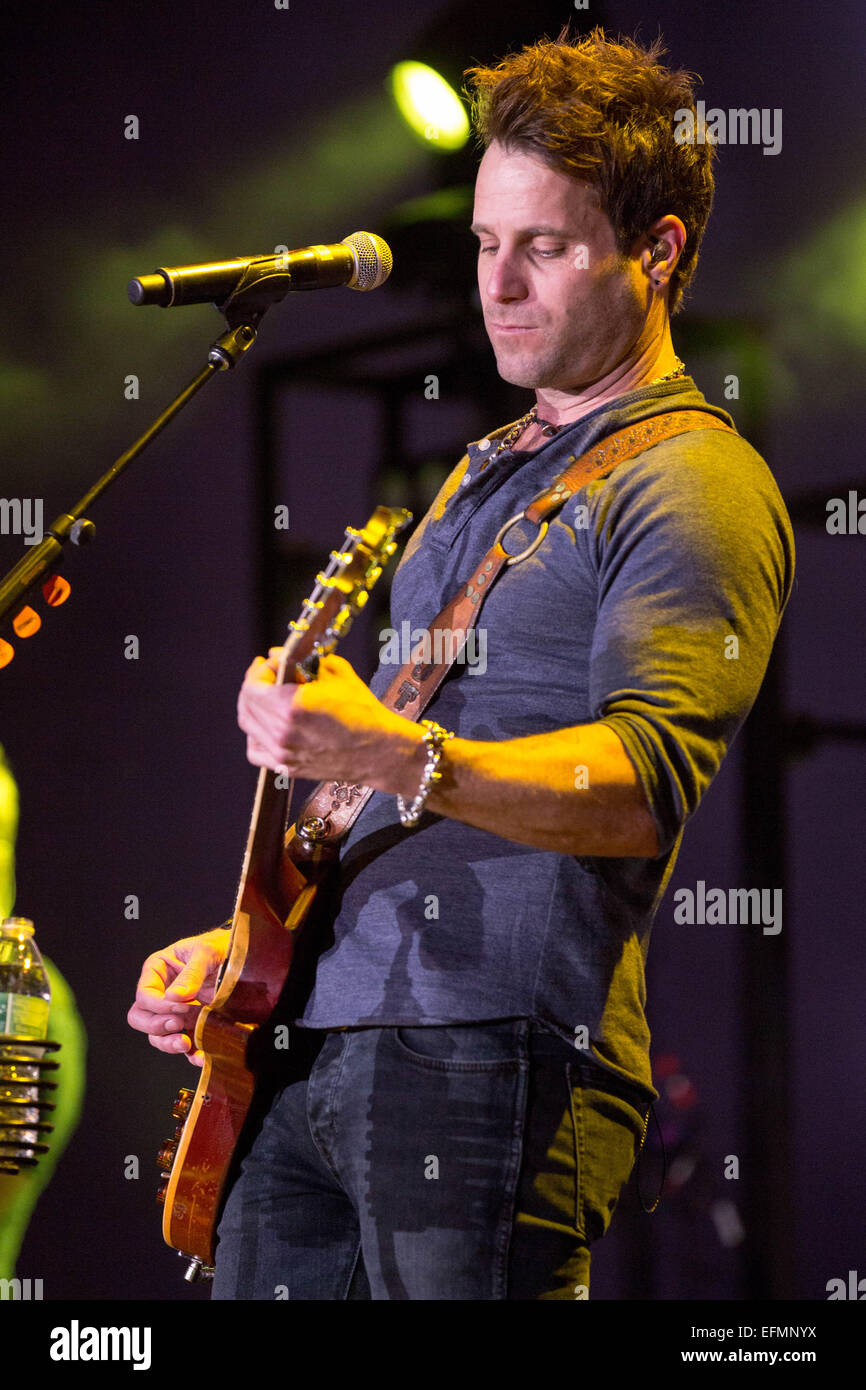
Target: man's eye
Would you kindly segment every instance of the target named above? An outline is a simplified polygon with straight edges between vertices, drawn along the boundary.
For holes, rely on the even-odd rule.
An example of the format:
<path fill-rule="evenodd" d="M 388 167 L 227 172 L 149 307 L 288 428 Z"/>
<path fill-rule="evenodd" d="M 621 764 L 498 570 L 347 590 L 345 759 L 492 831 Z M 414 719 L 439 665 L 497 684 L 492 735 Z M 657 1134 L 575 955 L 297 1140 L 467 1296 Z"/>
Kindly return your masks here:
<path fill-rule="evenodd" d="M 544 258 L 554 258 L 562 255 L 565 249 L 564 247 L 549 248 L 547 247 L 533 247 L 535 253 Z M 495 244 L 479 245 L 479 255 L 498 252 L 499 247 Z"/>

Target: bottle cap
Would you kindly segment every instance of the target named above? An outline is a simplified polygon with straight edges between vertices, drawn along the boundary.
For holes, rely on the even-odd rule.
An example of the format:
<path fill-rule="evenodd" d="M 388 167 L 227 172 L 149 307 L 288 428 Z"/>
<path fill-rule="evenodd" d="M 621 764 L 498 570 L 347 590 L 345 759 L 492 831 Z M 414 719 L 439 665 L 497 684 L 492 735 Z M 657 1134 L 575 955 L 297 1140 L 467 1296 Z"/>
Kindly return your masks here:
<path fill-rule="evenodd" d="M 11 916 L 4 919 L 0 925 L 0 932 L 10 935 L 29 937 L 34 934 L 35 928 L 33 921 L 29 919 L 22 917 Z"/>

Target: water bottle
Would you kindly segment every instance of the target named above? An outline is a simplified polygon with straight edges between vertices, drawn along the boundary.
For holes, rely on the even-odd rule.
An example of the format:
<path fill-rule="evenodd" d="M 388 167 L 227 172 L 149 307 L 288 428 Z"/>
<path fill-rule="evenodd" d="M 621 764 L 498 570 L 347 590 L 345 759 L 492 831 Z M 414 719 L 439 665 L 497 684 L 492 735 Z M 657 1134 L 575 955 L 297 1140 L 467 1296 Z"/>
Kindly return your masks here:
<path fill-rule="evenodd" d="M 38 1062 L 46 1050 L 25 1040 L 46 1040 L 50 1002 L 50 986 L 42 958 L 34 937 L 34 922 L 22 917 L 8 917 L 0 923 L 0 1035 L 15 1036 L 19 1042 L 0 1041 L 0 1172 L 7 1163 L 6 1171 L 16 1171 L 20 1161 L 33 1164 L 40 1131 L 24 1126 L 39 1124 L 40 1111 L 37 1105 L 26 1105 L 27 1100 L 39 1102 L 39 1088 L 25 1083 L 39 1081 L 39 1066 L 27 1064 L 29 1059 Z"/>

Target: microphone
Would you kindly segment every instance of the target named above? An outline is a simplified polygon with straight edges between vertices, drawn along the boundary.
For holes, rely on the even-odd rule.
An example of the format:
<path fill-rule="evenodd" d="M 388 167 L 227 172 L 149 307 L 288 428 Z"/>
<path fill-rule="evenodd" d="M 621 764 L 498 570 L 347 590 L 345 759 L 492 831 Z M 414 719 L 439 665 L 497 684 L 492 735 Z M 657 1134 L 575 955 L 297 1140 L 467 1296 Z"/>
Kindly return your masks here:
<path fill-rule="evenodd" d="M 392 251 L 381 237 L 367 232 L 355 232 L 336 244 L 310 246 L 285 253 L 162 269 L 130 280 L 127 288 L 130 301 L 135 305 L 155 304 L 165 307 L 224 301 L 241 287 L 245 290 L 263 280 L 275 279 L 274 287 L 286 292 L 342 286 L 363 291 L 378 288 L 389 276 L 393 263 Z"/>

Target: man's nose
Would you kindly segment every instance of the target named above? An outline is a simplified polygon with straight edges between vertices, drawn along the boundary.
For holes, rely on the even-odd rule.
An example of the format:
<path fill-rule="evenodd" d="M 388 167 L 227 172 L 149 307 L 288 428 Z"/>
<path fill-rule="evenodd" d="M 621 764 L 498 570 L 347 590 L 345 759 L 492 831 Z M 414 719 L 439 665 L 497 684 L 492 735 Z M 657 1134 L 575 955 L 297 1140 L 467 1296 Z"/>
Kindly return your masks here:
<path fill-rule="evenodd" d="M 513 258 L 500 250 L 495 257 L 486 282 L 486 293 L 488 298 L 501 302 L 525 298 L 527 293 L 527 286 Z"/>

